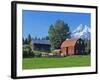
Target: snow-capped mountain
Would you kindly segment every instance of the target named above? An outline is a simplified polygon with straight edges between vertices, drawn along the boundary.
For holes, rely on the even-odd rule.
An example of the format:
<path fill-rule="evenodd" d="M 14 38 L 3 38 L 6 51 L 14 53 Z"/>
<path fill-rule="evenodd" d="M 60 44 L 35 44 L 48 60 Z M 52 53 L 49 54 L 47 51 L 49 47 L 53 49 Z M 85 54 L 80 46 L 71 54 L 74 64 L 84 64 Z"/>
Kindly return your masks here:
<path fill-rule="evenodd" d="M 83 25 L 81 24 L 72 32 L 71 37 L 73 38 L 77 38 L 88 39 L 89 40 L 91 36 L 91 32 L 90 27 L 86 26 L 88 25 Z"/>

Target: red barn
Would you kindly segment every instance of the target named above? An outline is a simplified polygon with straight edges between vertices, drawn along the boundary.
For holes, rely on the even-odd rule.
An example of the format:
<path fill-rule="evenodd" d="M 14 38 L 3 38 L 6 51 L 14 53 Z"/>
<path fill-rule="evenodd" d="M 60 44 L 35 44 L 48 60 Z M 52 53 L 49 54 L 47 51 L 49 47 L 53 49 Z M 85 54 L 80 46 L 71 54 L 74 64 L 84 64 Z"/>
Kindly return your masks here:
<path fill-rule="evenodd" d="M 63 56 L 69 55 L 82 54 L 84 53 L 85 49 L 84 41 L 81 39 L 66 39 L 61 45 L 61 55 L 65 55 Z"/>

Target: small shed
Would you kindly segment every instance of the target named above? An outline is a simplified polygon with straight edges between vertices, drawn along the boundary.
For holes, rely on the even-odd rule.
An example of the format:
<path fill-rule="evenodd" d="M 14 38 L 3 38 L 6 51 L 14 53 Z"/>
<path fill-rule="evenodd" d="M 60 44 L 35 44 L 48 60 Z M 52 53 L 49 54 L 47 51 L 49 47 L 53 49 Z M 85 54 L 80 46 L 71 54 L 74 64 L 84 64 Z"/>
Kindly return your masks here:
<path fill-rule="evenodd" d="M 61 45 L 61 56 L 62 54 L 65 55 L 71 55 L 80 54 L 84 54 L 85 49 L 84 40 L 83 41 L 80 37 L 79 39 L 66 39 Z"/>

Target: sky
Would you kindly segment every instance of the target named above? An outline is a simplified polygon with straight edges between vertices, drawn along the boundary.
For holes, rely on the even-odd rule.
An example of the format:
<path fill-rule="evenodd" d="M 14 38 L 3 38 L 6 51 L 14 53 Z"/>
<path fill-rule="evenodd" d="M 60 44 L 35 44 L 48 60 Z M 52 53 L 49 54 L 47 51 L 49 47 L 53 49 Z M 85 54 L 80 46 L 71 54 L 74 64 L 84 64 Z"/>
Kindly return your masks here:
<path fill-rule="evenodd" d="M 22 33 L 24 38 L 26 38 L 30 33 L 33 38 L 36 37 L 40 38 L 44 37 L 48 35 L 48 31 L 51 24 L 54 24 L 56 21 L 56 20 L 60 19 L 58 20 L 62 20 L 69 25 L 70 29 L 70 31 L 72 31 L 77 28 L 80 24 L 86 25 L 90 27 L 91 22 L 89 21 L 91 21 L 91 17 L 90 13 L 80 13 L 76 12 L 78 13 L 70 12 L 58 12 L 42 11 L 27 10 L 23 10 L 22 15 L 22 19 L 23 33 Z"/>

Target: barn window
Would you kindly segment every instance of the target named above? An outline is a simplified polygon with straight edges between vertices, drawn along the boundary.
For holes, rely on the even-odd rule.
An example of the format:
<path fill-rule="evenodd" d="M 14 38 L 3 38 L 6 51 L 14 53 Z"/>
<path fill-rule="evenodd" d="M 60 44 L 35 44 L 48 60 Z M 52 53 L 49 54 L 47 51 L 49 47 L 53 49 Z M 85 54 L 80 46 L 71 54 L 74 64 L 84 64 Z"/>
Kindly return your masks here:
<path fill-rule="evenodd" d="M 82 41 L 79 41 L 80 44 L 82 44 Z"/>
<path fill-rule="evenodd" d="M 81 43 L 82 45 L 82 40 Z"/>
<path fill-rule="evenodd" d="M 76 42 L 79 43 L 79 41 Z"/>

